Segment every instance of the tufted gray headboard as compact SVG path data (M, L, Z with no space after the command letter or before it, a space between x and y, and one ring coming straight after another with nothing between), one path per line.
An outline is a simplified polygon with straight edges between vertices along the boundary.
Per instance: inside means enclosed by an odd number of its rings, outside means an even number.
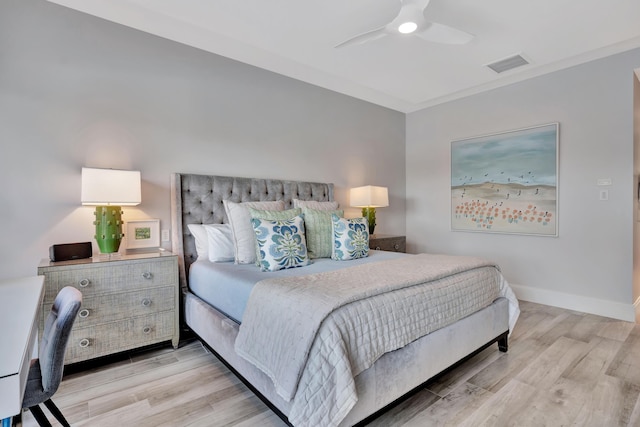
M186 174L172 173L171 194L172 249L179 257L180 280L182 291L186 291L189 267L197 258L194 239L187 226L189 223L203 224L227 223L223 200L230 200L234 202L283 200L287 208L292 207L292 199L323 201L333 201L333 184L293 181Z

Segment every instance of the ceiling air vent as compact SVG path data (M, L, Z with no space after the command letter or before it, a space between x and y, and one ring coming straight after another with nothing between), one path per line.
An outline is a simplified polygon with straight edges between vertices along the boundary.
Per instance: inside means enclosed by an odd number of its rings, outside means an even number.
M506 58L486 65L488 67L497 73L501 73L521 66L529 64L529 62L520 55L518 54Z

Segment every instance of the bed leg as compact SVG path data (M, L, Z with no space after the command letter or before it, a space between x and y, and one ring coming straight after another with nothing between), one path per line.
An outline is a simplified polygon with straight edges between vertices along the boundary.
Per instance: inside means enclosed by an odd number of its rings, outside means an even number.
M508 332L507 332L502 335L497 339L499 351L503 352L507 352L508 350Z

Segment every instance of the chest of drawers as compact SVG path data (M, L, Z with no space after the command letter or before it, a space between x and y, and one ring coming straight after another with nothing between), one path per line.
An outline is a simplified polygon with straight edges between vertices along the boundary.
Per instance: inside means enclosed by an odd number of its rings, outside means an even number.
M83 293L83 302L72 330L65 357L65 364L70 364L170 340L176 349L179 341L178 312L179 308L178 289L178 267L177 256L165 252L149 254L123 255L113 260L101 260L97 258L88 260L61 262L42 261L38 268L38 274L44 276L44 298L41 315L40 332L58 291L71 284Z
M406 252L406 236L377 234L373 234L375 235L370 236L369 245L370 249L397 252Z

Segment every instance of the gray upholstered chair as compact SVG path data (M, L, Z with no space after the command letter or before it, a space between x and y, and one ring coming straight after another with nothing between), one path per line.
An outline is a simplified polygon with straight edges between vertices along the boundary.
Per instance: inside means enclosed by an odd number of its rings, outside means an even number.
M63 415L51 400L51 396L56 392L63 376L64 356L71 330L82 301L82 293L74 287L68 286L60 291L56 297L50 313L46 319L39 347L39 358L31 361L29 373L22 406L30 410L40 426L51 426L39 405L42 402L63 426L70 426Z

